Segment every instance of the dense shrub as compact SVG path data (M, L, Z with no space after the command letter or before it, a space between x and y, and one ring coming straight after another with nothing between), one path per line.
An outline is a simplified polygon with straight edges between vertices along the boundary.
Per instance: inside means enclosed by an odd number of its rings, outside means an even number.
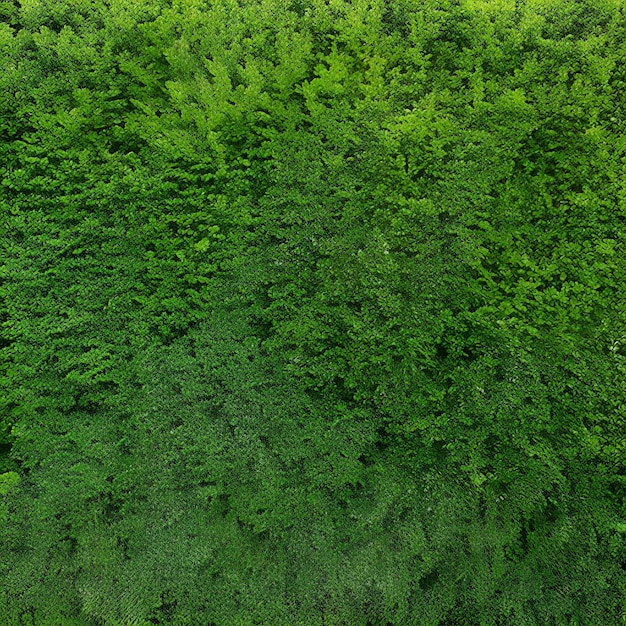
M626 10L622 2L435 0L193 0L36 0L0 3L0 238L2 242L0 296L0 624L9 626L286 625L594 625L624 622L625 510L626 303L624 292Z

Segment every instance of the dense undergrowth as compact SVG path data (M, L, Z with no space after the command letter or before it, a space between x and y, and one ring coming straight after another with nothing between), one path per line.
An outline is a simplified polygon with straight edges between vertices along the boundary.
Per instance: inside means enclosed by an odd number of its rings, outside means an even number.
M0 231L2 246L0 285L0 623L4 626L236 626L240 625L599 626L625 623L626 347L624 232L626 220L626 8L622 0L31 0L0 2Z

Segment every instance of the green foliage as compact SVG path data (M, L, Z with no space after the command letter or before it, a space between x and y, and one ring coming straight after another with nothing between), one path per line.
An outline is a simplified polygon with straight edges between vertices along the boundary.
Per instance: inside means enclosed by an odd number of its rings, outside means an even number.
M624 216L626 212L624 109L625 10L622 2L357 0L77 1L0 2L0 551L0 625L148 626L259 624L590 625L623 623L626 551Z

